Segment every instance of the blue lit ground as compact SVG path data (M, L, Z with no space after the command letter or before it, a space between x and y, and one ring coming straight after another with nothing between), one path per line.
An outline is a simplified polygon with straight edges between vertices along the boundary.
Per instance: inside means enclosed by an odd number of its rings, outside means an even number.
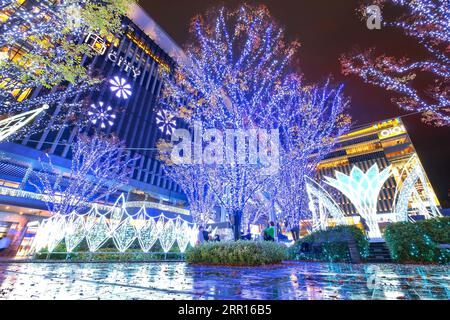
M450 299L450 267L407 266L391 265L358 265L302 263L286 264L280 267L264 268L236 268L194 267L181 263L149 263L145 264L0 264L0 299L181 299L267 299L271 300L310 299ZM369 283L375 279L375 289Z

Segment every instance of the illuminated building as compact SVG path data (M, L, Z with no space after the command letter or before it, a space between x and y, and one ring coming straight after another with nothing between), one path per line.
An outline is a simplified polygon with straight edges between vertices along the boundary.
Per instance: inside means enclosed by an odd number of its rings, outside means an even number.
M317 180L321 182L329 181L338 176L343 181L349 179L344 176L360 176L376 169L375 164L380 170L390 170L390 174L381 187L376 205L376 211L380 226L390 222L428 218L439 215L439 202L428 179L403 122L397 118L362 127L338 138L335 149L318 165ZM345 215L349 223L359 224L360 220L355 200L350 199L337 189L323 183L326 189ZM355 168L361 169L355 173Z
M135 164L130 183L106 201L113 203L121 193L125 193L128 201L137 201L167 205L177 209L186 205L186 199L180 187L164 175L160 162L156 158L156 143L165 133L161 131L156 120L157 116L157 106L162 86L159 69L171 70L182 57L181 51L165 32L138 6L133 6L132 11L122 20L125 31L121 39L113 38L103 39L91 33L85 35L84 41L98 54L87 60L86 65L106 79L99 90L82 97L77 97L72 103L87 98L93 106L89 112L94 117L98 112L102 117L93 118L87 129L96 126L106 134L115 133L130 149L130 157L137 153L141 156ZM50 126L40 133L29 136L18 142L7 142L0 145L0 229L3 235L8 235L13 238L12 251L17 251L25 236L32 226L28 224L38 219L29 210L38 210L44 217L48 215L41 195L35 193L35 189L29 182L34 170L40 169L39 157L45 153L50 155L60 168L70 168L70 145L75 137L77 129L72 126L53 131ZM38 88L16 93L17 100L38 96L42 91L47 89ZM9 59L18 59L24 53L19 49L9 51ZM49 113L55 115L62 111L57 103L50 106ZM20 1L19 6L35 6L39 1ZM0 11L0 24L8 19L8 12ZM5 206L15 208L16 213L6 210ZM15 227L17 231L12 236Z

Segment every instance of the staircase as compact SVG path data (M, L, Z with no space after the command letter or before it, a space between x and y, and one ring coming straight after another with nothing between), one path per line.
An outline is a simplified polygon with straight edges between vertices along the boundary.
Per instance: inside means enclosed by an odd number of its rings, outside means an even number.
M385 242L372 242L374 243L370 243L369 254L369 256L367 260L368 263L390 263L393 261L392 260L389 249L386 244Z

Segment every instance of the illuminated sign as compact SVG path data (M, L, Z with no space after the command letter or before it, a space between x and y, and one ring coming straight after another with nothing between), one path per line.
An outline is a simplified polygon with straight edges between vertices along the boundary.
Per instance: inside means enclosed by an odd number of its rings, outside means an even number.
M118 52L112 51L107 56L108 60L114 63L119 67L123 66L126 73L127 72L132 71L134 78L137 78L141 73L141 71L131 63L127 61L126 57L118 56ZM85 40L85 41L96 53L100 55L104 55L107 49L107 45L103 38L93 33L89 33Z
M396 126L392 128L382 130L379 135L381 139L383 139L399 135L407 133L406 132L406 130L404 126L402 125L400 126Z

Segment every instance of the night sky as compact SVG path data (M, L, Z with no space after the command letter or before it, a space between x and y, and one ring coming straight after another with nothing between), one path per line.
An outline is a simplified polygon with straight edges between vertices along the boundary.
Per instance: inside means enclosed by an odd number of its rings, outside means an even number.
M392 93L365 84L355 76L346 77L340 74L339 56L355 47L363 49L376 47L379 54L384 53L401 57L406 55L412 57L423 55L415 41L394 30L368 30L364 21L360 20L355 11L360 0L269 0L267 1L246 1L251 4L266 4L274 18L284 27L289 40L297 39L303 44L298 56L298 62L307 82L319 82L331 74L336 82L341 82L345 84L347 94L351 99L350 113L356 126L408 114L395 106L391 101ZM421 160L441 202L448 199L447 193L450 188L450 128L436 128L421 123L420 116L407 116L403 120ZM234 8L243 1L231 0L224 1L212 0L140 0L140 4L181 47L189 40L188 26L191 18L198 13L202 13L211 8L225 5Z

